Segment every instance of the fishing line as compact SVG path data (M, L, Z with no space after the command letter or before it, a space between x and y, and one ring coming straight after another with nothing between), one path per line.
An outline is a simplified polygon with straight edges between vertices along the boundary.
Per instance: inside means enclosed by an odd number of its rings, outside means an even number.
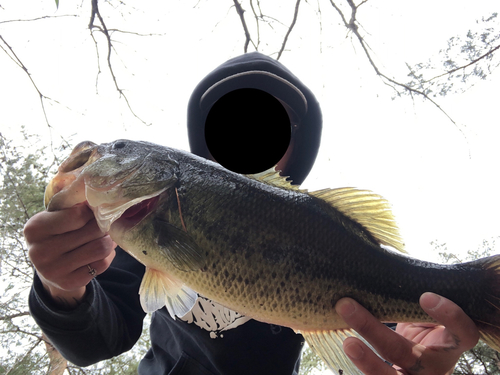
M178 206L179 213L181 222L181 224L185 232L187 232L187 229L184 222L181 209L180 200L178 193L177 188L174 188L175 190Z

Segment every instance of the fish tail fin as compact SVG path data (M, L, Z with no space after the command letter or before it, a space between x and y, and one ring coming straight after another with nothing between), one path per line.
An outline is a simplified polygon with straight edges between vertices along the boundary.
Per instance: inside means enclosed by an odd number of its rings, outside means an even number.
M484 293L484 304L478 317L472 317L472 318L479 330L480 338L490 347L500 352L500 255L493 256L472 262L482 266L482 267L486 272L486 279L485 284L487 289Z

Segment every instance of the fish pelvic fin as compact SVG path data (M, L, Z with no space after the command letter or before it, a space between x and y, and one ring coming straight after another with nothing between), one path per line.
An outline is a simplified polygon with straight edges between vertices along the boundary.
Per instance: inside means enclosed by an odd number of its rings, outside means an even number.
M165 306L173 319L175 319L175 316L181 317L185 315L191 310L195 303L197 298L197 293L180 282L164 273L146 266L146 271L143 277L139 290L141 306L145 312L153 312Z
M353 329L341 329L340 330L308 331L301 331L301 333L311 349L314 352L323 360L334 374L355 375L362 375L362 374L346 355L343 350L343 341L349 337L357 337L361 339L366 343Z
M375 239L379 244L391 247L405 254L404 243L401 237L392 212L390 203L379 195L367 190L361 190L354 188L338 188L336 189L324 189L309 193L309 194L325 201L333 207L351 219L363 226Z

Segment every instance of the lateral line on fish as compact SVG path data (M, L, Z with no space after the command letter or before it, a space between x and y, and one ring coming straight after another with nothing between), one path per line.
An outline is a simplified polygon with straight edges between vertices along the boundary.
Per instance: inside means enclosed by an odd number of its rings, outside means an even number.
M177 199L178 207L181 223L182 226L185 232L187 232L187 229L184 222L182 214L181 206L177 188L175 188L176 197Z

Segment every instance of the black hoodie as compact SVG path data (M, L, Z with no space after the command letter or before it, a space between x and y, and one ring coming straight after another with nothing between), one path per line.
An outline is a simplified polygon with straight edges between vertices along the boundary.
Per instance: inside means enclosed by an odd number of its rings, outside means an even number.
M261 90L270 94L284 103L293 112L291 142L289 160L282 172L282 176L289 176L294 184L301 184L309 173L314 163L319 148L322 126L322 116L319 104L311 91L281 63L267 56L257 52L252 52L231 59L221 65L205 77L197 86L193 92L189 101L187 117L190 148L193 153L203 157L210 158L210 154L205 141L205 123L208 115L214 103L224 95L234 90L246 88ZM250 111L259 112L259 108L256 108L250 104L247 112L235 118L236 127L244 116L248 116ZM267 113L259 113L263 119L270 115Z
M304 341L301 335L295 334L291 329L250 320L213 302L200 297L192 311L182 318L172 319L164 307L152 315L150 329L151 347L140 363L138 374L143 375L188 374L224 374L228 375L257 374L289 375L298 373L301 352ZM88 283L85 300L73 311L64 311L57 308L46 294L36 274L29 299L31 314L46 335L66 359L79 366L86 366L120 354L130 349L137 341L140 336L145 315L140 305L138 291L145 267L118 247L117 254L109 269ZM217 97L249 80L249 74L237 75L247 71L259 71L250 84L267 91L292 107L298 113L299 123L297 136L300 140L293 153L295 161L286 173L296 180L302 181L309 171L316 156L321 128L321 114L314 96L300 81L278 62L258 53L250 53L228 61L208 75L195 89L189 103L188 112L188 127L191 146L194 153L206 156L206 148L201 135L206 114ZM229 86L217 84L226 77L233 77ZM291 89L299 95L282 95ZM263 82L272 86L263 87Z

